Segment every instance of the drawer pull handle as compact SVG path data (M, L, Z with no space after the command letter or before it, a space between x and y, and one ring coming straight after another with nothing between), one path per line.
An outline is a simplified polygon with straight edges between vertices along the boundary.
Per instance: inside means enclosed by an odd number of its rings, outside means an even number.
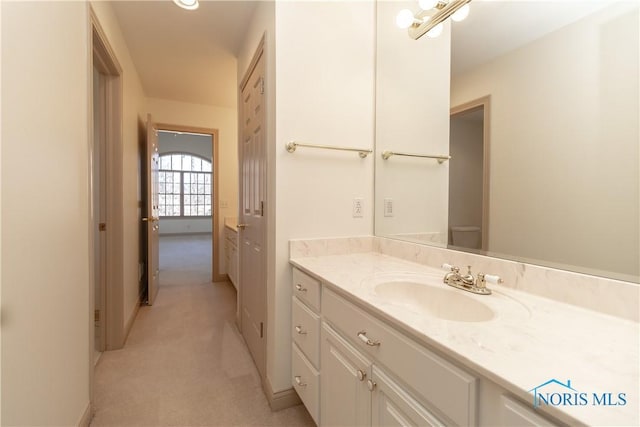
M300 376L294 376L294 379L297 385L301 387L306 387L307 385L307 383L303 383Z
M359 369L357 371L357 377L359 381L364 381L364 380L366 377L366 373L363 371Z
M301 326L295 326L295 329L297 333L302 335L307 334L307 332L303 330Z
M370 379L368 380L367 381L367 387L369 391L373 392L377 384L373 381Z
M308 290L305 288L300 284L296 284L295 288L296 288L297 291L301 292L305 292Z
M366 331L361 331L357 333L358 338L366 344L366 345L371 346L380 346L380 342L375 340L372 340L366 336Z

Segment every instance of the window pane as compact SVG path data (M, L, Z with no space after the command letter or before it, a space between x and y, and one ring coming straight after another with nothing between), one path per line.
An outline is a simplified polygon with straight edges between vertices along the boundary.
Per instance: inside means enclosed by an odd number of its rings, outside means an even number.
M212 171L211 166L211 162L202 160L202 171L206 172L210 172Z
M191 206L187 205L185 205L184 208L184 215L186 216L190 216L191 214Z
M169 170L171 169L171 157L168 155L164 155L160 157L160 169Z
M181 155L181 166L180 170L189 171L190 169L190 160L191 156L187 154L183 154L185 155Z
M173 193L176 194L180 194L180 184L178 183L174 183L173 186Z
M205 202L204 200L205 205L206 205L210 206L211 204L211 196L205 196Z
M180 196L178 195L174 195L173 198L173 203L171 204L175 205L180 206Z
M170 157L172 157L172 165L171 169L174 170L181 170L182 164L181 158L182 156L178 154L174 154Z
M178 205L179 206L174 206L173 209L173 215L176 216L180 216L180 206Z
M189 173L185 173L184 176L184 182L188 184L189 183L191 182L191 175L193 174Z
M205 174L204 176L204 180L205 184L210 184L211 182L211 174Z
M205 194L210 195L211 193L211 186L209 185L205 185Z
M202 163L201 159L196 157L192 157L192 171L201 171L202 169Z
M171 173L167 173L165 177L165 182L170 183L174 182L173 181L173 174Z
M204 206L200 205L197 207L198 211L198 215L203 216L204 216L205 213Z

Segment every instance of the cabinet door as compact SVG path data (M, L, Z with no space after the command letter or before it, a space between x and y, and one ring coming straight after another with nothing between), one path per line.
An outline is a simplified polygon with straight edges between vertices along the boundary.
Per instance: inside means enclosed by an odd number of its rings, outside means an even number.
M408 394L393 380L381 371L378 367L374 366L372 370L372 377L368 387L373 388L372 399L372 426L443 426L443 424L420 403Z
M367 387L367 381L371 374L371 362L342 338L329 326L323 323L321 337L321 414L320 418L322 426L369 426L371 422L371 393Z

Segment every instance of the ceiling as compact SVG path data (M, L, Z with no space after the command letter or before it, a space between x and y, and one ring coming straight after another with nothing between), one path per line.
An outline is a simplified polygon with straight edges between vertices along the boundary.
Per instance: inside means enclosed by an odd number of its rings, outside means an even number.
M470 13L467 19L459 23L454 22L452 28L452 51L451 68L452 75L459 74L470 69L542 37L582 18L606 6L606 0L475 0L470 3Z
M236 0L232 1L200 0L200 7L194 11L183 10L169 0L157 1L115 1L111 2L142 84L146 96L198 104L235 108L237 103L236 74L236 55L244 39L246 25L250 20L256 5L255 1Z

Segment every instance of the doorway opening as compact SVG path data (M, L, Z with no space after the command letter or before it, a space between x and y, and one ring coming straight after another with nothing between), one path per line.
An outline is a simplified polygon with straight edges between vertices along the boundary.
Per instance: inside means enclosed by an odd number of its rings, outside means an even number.
M451 109L450 122L450 156L455 160L451 162L449 170L449 219L448 245L455 247L488 251L489 233L489 174L490 137L489 131L490 121L490 97L486 96Z
M210 249L210 271L209 280L216 282L223 281L227 278L220 274L220 264L222 253L219 238L219 227L218 130L165 124L158 124L158 142L160 158L158 181L159 214L160 218L160 267L164 270L163 261L171 254L181 254L185 256L193 252L197 257L182 257L185 269L197 259L202 260L201 253ZM206 271L199 262L194 271ZM173 266L176 262L175 256L171 255ZM161 283L167 283L166 278L162 278Z

